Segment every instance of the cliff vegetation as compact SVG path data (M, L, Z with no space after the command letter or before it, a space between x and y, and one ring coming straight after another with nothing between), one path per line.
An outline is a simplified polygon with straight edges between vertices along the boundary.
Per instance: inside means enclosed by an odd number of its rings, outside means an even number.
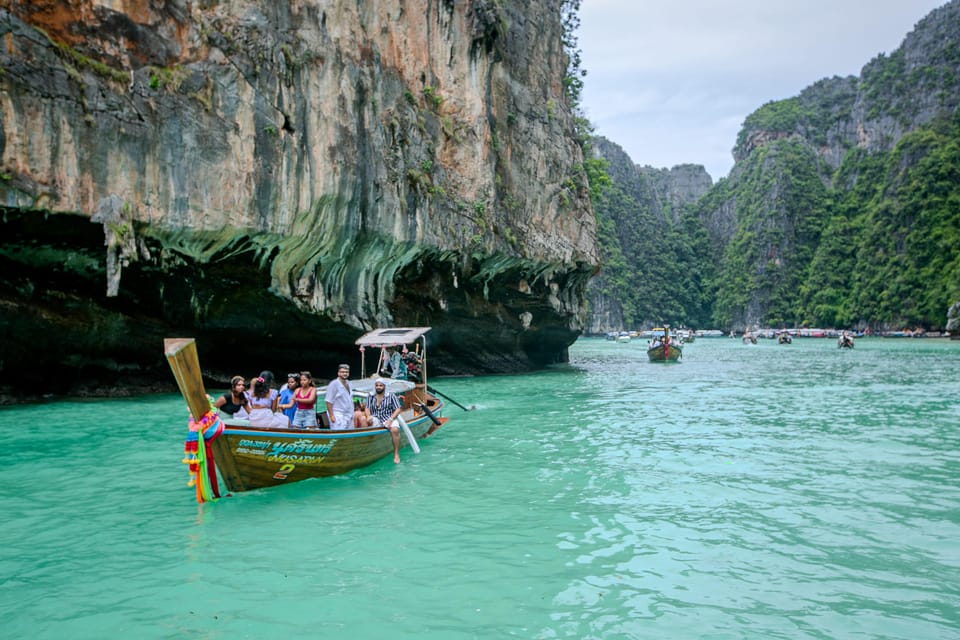
M591 295L593 331L655 324L663 321L741 331L756 326L826 326L881 330L908 327L944 330L949 308L960 299L960 52L960 2L952 1L921 20L896 51L868 62L858 77L823 79L792 98L765 104L747 117L734 145L735 166L729 175L697 195L689 191L684 203L669 216L659 211L658 198L644 182L642 171L615 149L600 147L603 158L623 169L609 172L614 183L595 204L605 261L602 286ZM612 303L622 301L622 323L608 320Z
M53 369L72 382L169 378L161 353L162 336L194 336L214 380L260 368L330 370L340 361L359 361L353 341L367 327L429 324L435 374L528 370L561 360L586 323L585 287L599 260L575 106L581 73L569 50L578 1L548 0L533 2L404 0L391 2L239 0L101 3L94 0L6 2L0 10L0 201L4 239L0 253L0 330L15 339L3 342L0 367L8 383L33 389Z

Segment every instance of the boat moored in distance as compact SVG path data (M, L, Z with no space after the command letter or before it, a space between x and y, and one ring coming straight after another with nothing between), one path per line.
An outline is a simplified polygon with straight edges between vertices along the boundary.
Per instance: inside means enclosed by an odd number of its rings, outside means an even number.
M669 326L654 328L651 332L652 339L648 344L647 351L648 359L652 362L677 362L682 356L682 340L671 336Z
M844 349L845 348L850 349L854 349L854 337L847 331L843 331L843 333L838 336L837 340L837 344L838 348Z
M326 412L322 411L325 386L317 389L318 428L253 428L247 420L224 419L214 411L203 387L195 341L190 337L164 340L165 354L191 413L190 427L185 448L199 502L219 498L216 470L230 491L238 492L345 473L377 461L394 453L390 429L380 427L333 430L324 427ZM402 404L401 421L401 447L409 447L419 452L417 441L430 435L447 421L442 415L446 403L431 392L427 385L426 344L423 337L429 327L380 329L362 335L356 342L362 349L400 347L422 340L422 350L417 346L419 380L389 380L387 388L396 394ZM354 395L365 397L374 385L375 376L350 382Z
M708 338L721 338L725 336L724 332L718 329L709 329L705 330L699 329L694 332L697 337Z

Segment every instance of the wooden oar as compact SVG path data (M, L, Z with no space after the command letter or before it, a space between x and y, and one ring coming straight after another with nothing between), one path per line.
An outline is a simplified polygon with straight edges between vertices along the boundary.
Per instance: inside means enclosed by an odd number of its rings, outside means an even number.
M430 386L427 386L427 388L430 392L440 396L448 400L465 411L470 411L476 409L475 405L471 405L469 409L452 398Z
M164 343L164 349L166 357L182 394L194 419L198 420L210 410L210 403L204 389L195 340L191 338L165 338Z
M417 405L428 417L436 426L440 426L442 423L429 409L426 404L421 404Z
M412 450L416 453L420 454L420 448L412 432L403 417L398 415L397 419L401 428L405 435Z

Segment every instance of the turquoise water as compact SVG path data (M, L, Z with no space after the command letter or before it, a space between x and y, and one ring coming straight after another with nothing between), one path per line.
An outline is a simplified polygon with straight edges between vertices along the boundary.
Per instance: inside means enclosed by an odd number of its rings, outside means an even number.
M0 629L4 638L520 638L904 638L960 638L960 407L957 397L960 341L861 339L853 351L839 351L830 340L806 339L782 346L766 339L753 347L720 337L688 344L680 364L647 363L643 346L583 338L571 348L571 365L532 375L436 380L431 384L475 411L449 407L450 422L397 467L387 460L348 475L235 495L212 504L196 505L181 461L186 422L184 402L174 395L92 402L64 402L0 410L0 429L7 444L0 455Z

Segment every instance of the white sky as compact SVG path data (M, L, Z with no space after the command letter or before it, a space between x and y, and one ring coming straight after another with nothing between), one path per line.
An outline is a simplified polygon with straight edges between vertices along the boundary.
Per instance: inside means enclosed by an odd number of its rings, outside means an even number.
M861 68L878 53L891 53L920 19L947 0L583 0L580 10L581 27L577 37L586 75L582 103L585 115L595 127L595 132L622 147L636 164L667 168L684 163L703 164L714 181L727 175L733 164L731 151L744 118L766 102L792 97L821 78L859 74Z

